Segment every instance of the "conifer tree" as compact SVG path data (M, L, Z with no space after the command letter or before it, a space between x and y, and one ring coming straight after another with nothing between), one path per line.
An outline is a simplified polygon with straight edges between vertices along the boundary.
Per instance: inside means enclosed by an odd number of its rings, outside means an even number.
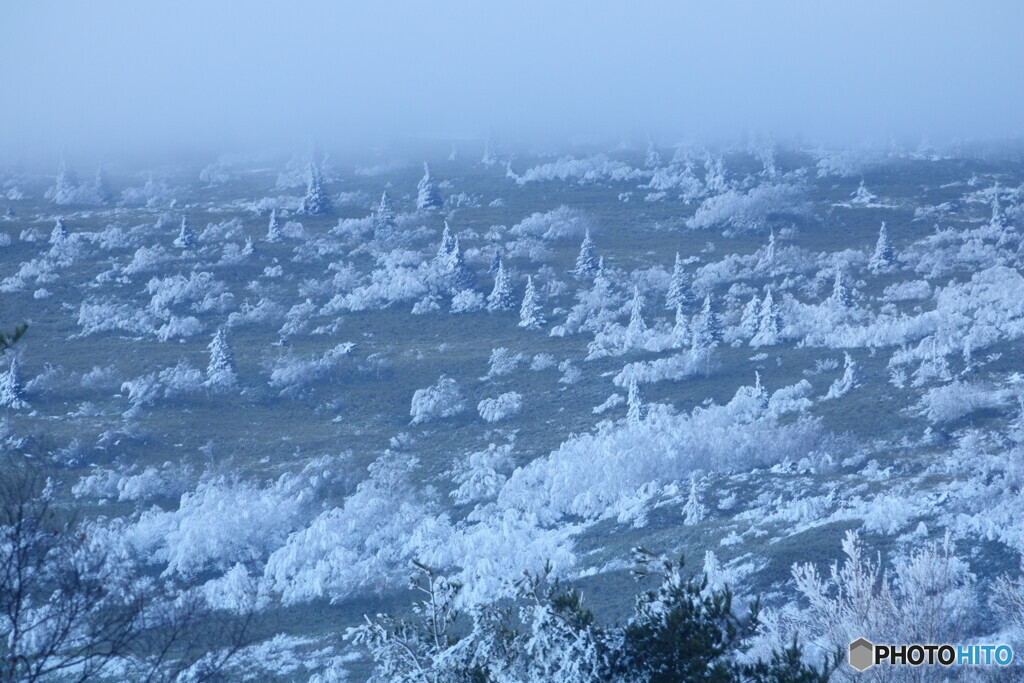
M0 374L0 406L16 409L26 408L28 404L26 401L22 384L19 359L17 355L12 355L9 366L6 372Z
M648 144L645 159L645 167L648 169L652 169L657 168L662 165L662 158L655 145L652 139L648 138Z
M207 347L210 354L210 359L207 369L206 385L216 389L224 389L231 388L237 385L237 372L233 352L227 338L226 330L220 327L214 335L211 342Z
M758 267L761 269L766 269L770 270L775 264L776 256L776 240L773 228L770 233L768 242L758 262Z
M452 289L456 292L473 288L476 283L476 275L465 260L460 247L458 238L456 237L450 254L448 258L448 271L451 275Z
M487 309L490 311L503 310L514 308L515 302L511 279L501 262L499 256L498 269L494 277L494 283L492 291L487 299Z
M374 227L376 231L387 230L396 227L396 220L390 197L386 190L382 194L379 204L373 216Z
M849 308L853 303L853 299L852 294L846 285L842 271L837 270L835 277L833 289L830 299L833 303L843 308Z
M488 267L488 275L495 276L502 264L501 252L500 248L495 248L491 261Z
M722 333L720 320L714 309L710 295L707 295L703 303L702 310L695 316L693 321L692 348L697 351L716 347L722 340Z
M272 208L269 221L267 234L264 241L271 242L279 242L283 240L283 234L279 225L276 214L276 210Z
M97 200L101 203L108 203L113 200L113 195L109 187L105 171L103 167L99 166L96 171L94 182L94 193Z
M429 165L424 161L424 175L418 184L417 209L422 211L443 207L443 202L434 185L431 179Z
M672 334L673 345L678 348L687 345L689 334L689 322L688 317L682 306L677 306L675 313L675 319Z
M455 242L453 237L447 220L445 220L440 243L437 254L437 258L445 262L452 254Z
M190 248L194 247L196 243L195 236L190 226L187 216L182 216L181 225L179 235L173 242L174 246L182 248Z
M520 319L519 326L528 329L538 329L546 324L538 294L533 283L532 276L528 276L526 288L520 311Z
M690 309L696 301L692 291L686 282L686 276L679 253L677 251L674 266L666 298L666 308L677 311L680 307L686 310Z
M877 272L888 268L895 264L896 260L896 253L889 241L885 221L881 225L875 251L869 261L868 266L871 270Z
M635 378L631 378L628 385L627 404L627 421L632 424L640 423L643 419L644 415L644 397L639 385Z
M597 270L599 262L595 254L594 243L592 239L588 228L585 233L576 262L576 266L572 272L579 278L587 277L593 275Z
M300 212L312 215L318 215L327 213L331 210L330 202L322 187L322 180L320 171L318 167L314 162L310 162L308 166L307 191L301 203Z
M634 287L634 292L631 307L631 311L630 320L627 329L627 337L631 345L640 343L646 330L646 325L642 315L642 299L639 293L638 287Z
M49 239L49 243L52 245L63 243L68 237L68 232L62 219L63 218L57 218Z
M782 329L781 315L770 288L761 304L759 313L758 330L750 343L753 347L768 345L773 345L779 342Z

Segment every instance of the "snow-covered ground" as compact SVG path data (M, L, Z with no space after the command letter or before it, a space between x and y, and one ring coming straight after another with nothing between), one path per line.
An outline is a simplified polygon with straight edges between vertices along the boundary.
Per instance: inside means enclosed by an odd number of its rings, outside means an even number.
M228 158L186 167L141 172L112 166L79 183L63 164L55 176L6 171L0 179L0 295L0 330L28 320L29 332L0 359L0 435L7 449L28 451L50 468L56 502L89 520L111 550L180 586L198 586L217 607L237 610L255 591L266 638L246 655L270 677L365 676L367 655L341 635L366 614L407 609L405 588L414 559L462 583L462 607L510 596L524 571L551 570L594 596L591 607L612 620L629 614L637 591L627 579L630 547L687 556L712 582L764 600L763 652L800 634L812 661L872 629L896 642L1024 641L1024 491L1024 379L1019 361L1024 338L1024 163L1018 155L766 148L658 148L547 155L442 155L420 167L407 152L347 166L338 161Z

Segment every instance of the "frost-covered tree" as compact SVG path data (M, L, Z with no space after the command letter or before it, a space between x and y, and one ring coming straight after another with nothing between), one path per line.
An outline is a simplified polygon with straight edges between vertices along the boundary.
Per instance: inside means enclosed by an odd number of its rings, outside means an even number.
M20 362L16 354L11 359L7 370L0 375L0 406L16 409L27 408L28 404L25 400L25 395L21 377Z
M689 341L689 318L682 306L677 306L675 313L675 318L672 333L673 346L678 348L686 345Z
M587 228L580 249L573 272L578 278L588 277L593 275L597 271L599 262L595 254L594 242L591 237L589 228Z
M49 243L52 245L57 245L63 243L68 237L68 232L62 218L57 218L49 239Z
M466 261L460 246L457 236L453 243L452 250L448 257L447 264L447 271L451 279L451 284L454 291L472 290L476 283L476 275L473 270Z
M429 165L424 161L424 175L419 182L417 186L418 191L417 200L417 209L423 211L443 207L443 202L431 178Z
M677 311L681 308L687 312L693 305L695 301L695 297L691 289L686 282L686 274L678 251L675 256L675 260L672 274L666 298L666 308Z
M852 195L851 203L866 205L871 204L876 199L876 195L870 192L866 187L863 179L862 178L856 191Z
M283 234L276 215L276 209L271 209L270 217L268 225L268 230L264 241L271 242L279 242L283 240Z
M230 389L237 385L238 380L233 351L230 346L225 328L220 328L214 335L208 347L210 358L206 373L206 386L216 389Z
M373 222L375 231L385 231L394 228L396 224L396 219L391 200L387 191L383 191L378 206L373 215Z
M440 243L437 253L437 258L443 262L450 258L455 245L455 240L453 236L447 220L445 220Z
M869 261L868 266L871 270L876 272L890 268L896 263L896 251L890 243L885 222L882 222L875 250Z
M745 306L741 314L739 329L746 338L752 338L757 332L759 324L759 317L761 305L761 300L755 293L750 300Z
M771 229L768 242L760 255L758 262L758 268L762 270L770 270L774 267L776 260L776 241L774 229Z
M520 310L520 319L519 326L528 329L538 329L544 326L546 322L540 302L539 295L533 283L532 276L528 276L526 288Z
M54 186L48 189L45 194L45 198L57 204L65 204L73 201L74 196L78 187L78 183L74 173L68 169L67 165L63 157L60 162Z
M97 201L104 204L112 201L114 196L109 186L104 168L100 165L96 171L93 190Z
M856 374L856 364L848 352L844 353L844 374L831 385L825 399L833 399L840 398L851 390L859 385L859 381Z
M492 291L487 299L487 309L491 311L512 309L515 305L515 301L511 277L506 270L499 257L498 267L494 277L494 283Z
M631 306L630 320L627 327L627 338L637 343L640 343L647 327L642 315L643 301L638 287L634 287L634 291Z
M773 345L779 343L782 330L782 323L781 314L770 289L769 288L760 307L757 332L751 340L750 345L755 347L760 346Z
M832 293L829 300L836 306L843 308L849 308L853 303L853 297L851 292L845 282L842 270L837 270L835 277Z
M491 166L497 163L498 160L494 148L494 143L491 135L486 140L481 162L485 166Z
M628 387L627 404L627 421L632 424L637 424L643 420L645 410L643 393L638 382L635 378L630 380Z
M691 345L694 350L703 350L715 347L722 341L722 331L720 319L714 308L710 295L705 297L701 311L695 315L692 325L692 338Z
M502 264L501 248L495 248L487 271L488 275L495 276Z
M195 235L190 226L187 216L183 216L181 222L179 235L173 242L174 246L185 249L194 247L196 243Z
M311 161L308 165L307 176L307 191L300 204L300 212L312 215L327 214L331 209L330 201L322 186L322 179L320 170L317 164Z
M655 169L662 165L662 158L655 145L652 139L649 138L644 163L646 169Z

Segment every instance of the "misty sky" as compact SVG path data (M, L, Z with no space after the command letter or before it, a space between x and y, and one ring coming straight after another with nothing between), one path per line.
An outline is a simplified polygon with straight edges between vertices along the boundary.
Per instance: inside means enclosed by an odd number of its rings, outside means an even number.
M183 147L215 153L238 148L300 147L314 137L326 145L363 146L410 138L471 138L493 131L503 140L546 143L577 136L652 135L661 142L735 136L748 132L835 142L927 138L999 137L1020 135L1024 63L1024 1L691 2L517 1L346 2L342 1L149 2L2 0L0 12L0 154L117 153Z

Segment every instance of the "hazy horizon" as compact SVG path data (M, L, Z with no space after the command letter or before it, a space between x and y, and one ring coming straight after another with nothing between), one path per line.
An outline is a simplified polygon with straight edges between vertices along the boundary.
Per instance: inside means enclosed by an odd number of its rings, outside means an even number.
M251 2L240 9L189 2L152 6L110 1L90 4L9 2L0 7L0 55L5 65L7 107L0 108L0 153L8 160L52 162L59 154L100 159L184 151L216 155L224 152L303 148L313 139L327 148L364 150L402 140L479 140L491 133L508 145L550 144L585 137L612 139L651 135L659 143L730 138L746 134L841 144L864 142L1012 138L1022 133L1016 114L1022 103L1018 74L1024 71L1024 48L1017 34L1024 23L1024 5L1007 1L964 4L944 2L861 3L849 8L807 3L644 3L632 9L608 2L436 3L387 2L361 7L308 0L289 4Z

